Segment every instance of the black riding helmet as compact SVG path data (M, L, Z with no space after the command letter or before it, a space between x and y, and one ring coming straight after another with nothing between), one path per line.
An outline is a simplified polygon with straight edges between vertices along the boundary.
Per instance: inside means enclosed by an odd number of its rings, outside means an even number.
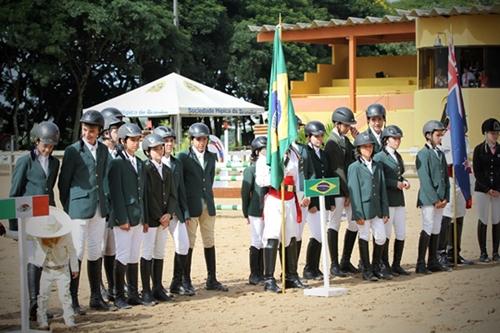
M163 139L160 135L152 133L152 134L147 135L142 142L142 143L141 147L145 154L149 154L149 149L154 147L161 146L165 143Z
M171 127L161 125L155 128L154 127L153 133L158 135L164 139L168 138L169 137L173 137L175 140L176 138L176 137L175 133Z
M482 133L483 134L485 134L487 132L496 131L500 131L500 122L497 120L493 118L489 118L483 122L481 127Z
M104 108L101 112L101 113L103 116L105 118L109 116L113 116L119 119L119 120L123 120L124 116L121 111L116 108L112 107L107 107L109 108Z
M319 121L311 121L307 123L305 127L305 132L306 136L317 135L323 135L326 131L325 126Z
M401 129L398 126L394 125L390 125L386 127L385 127L381 135L381 139L383 140L389 137L399 138L403 137L403 133Z
M386 116L386 111L384 106L380 104L376 103L368 106L367 110L366 108L366 113L367 119L378 116L382 117L384 120L385 122Z
M360 133L356 136L356 137L353 144L354 144L355 147L359 147L363 145L370 144L374 145L373 144L375 143L373 139L367 131Z
M104 118L101 113L95 110L89 110L83 114L80 120L80 123L82 123L90 125L98 126L101 128L105 127L104 126Z
M32 134L35 140L40 140L44 144L56 145L59 141L60 136L60 132L58 126L52 122L47 121L43 121L34 128Z
M432 134L434 131L438 131L445 130L445 128L443 124L439 121L435 120L430 120L424 124L422 132L425 138L428 133Z
M343 123L349 125L353 125L357 124L355 119L354 114L349 108L345 107L338 107L332 114L332 122L335 123Z
M198 137L209 137L210 133L208 126L203 123L193 123L189 128L188 133L191 138Z
M118 130L117 135L120 140L124 140L129 137L138 137L142 135L142 132L140 128L137 124L131 123L126 123L122 125L121 125L119 129Z

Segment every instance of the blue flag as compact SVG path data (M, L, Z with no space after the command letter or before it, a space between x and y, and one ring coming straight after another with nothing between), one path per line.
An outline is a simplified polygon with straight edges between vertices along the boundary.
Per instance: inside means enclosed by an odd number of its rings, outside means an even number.
M469 175L471 172L470 164L467 157L466 143L465 139L466 125L466 120L459 80L453 43L450 38L448 50L448 85L447 112L450 122L452 155L454 171L456 181L466 201L471 200L470 180Z

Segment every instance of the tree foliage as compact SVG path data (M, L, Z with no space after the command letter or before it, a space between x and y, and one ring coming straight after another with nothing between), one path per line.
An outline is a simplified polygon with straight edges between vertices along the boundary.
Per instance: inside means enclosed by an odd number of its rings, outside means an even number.
M285 23L307 22L337 18L376 16L393 13L395 8L423 8L464 4L491 4L494 0L467 1L461 0L403 0L389 3L383 0L286 0L282 1L262 0L179 0L179 27L173 26L172 0L1 0L0 12L0 109L0 132L14 134L20 144L27 144L28 133L34 122L52 118L62 129L64 145L78 136L78 120L82 109L116 96L174 71L218 89L261 105L267 105L267 92L272 53L272 43L257 43L255 34L248 29L248 25L277 24L279 15ZM302 79L304 72L314 70L317 63L330 62L330 50L327 46L295 43L285 43L284 48L290 79ZM379 54L404 54L414 52L411 46L403 44L358 51Z

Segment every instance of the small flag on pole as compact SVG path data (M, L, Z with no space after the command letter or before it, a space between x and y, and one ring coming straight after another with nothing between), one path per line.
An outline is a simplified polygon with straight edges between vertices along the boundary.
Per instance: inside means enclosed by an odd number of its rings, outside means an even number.
M296 118L291 98L289 94L287 70L281 40L281 26L279 23L275 30L273 49L273 58L270 78L269 95L268 128L267 155L267 164L270 165L271 173L271 186L276 189L279 189L283 179L284 170L284 156L289 147L297 139L297 125Z
M470 179L471 168L467 156L465 136L467 126L465 113L461 91L456 63L455 52L452 38L450 38L448 49L448 86L447 109L447 113L450 120L451 141L453 162L455 178L466 201L471 201Z
M38 196L31 196L10 198L4 199L0 199L0 219L7 219L22 218L36 216L44 216L49 215L49 199L48 195L40 195Z

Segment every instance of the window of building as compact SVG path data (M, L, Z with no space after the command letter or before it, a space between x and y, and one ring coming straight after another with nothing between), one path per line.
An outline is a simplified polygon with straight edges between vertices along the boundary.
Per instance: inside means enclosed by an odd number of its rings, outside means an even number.
M500 46L457 46L455 49L457 61L457 66L459 73L461 86L464 88L475 88L500 87L500 69L496 62L500 55ZM435 47L419 49L419 89L440 88L447 88L447 81L448 51L447 47Z

